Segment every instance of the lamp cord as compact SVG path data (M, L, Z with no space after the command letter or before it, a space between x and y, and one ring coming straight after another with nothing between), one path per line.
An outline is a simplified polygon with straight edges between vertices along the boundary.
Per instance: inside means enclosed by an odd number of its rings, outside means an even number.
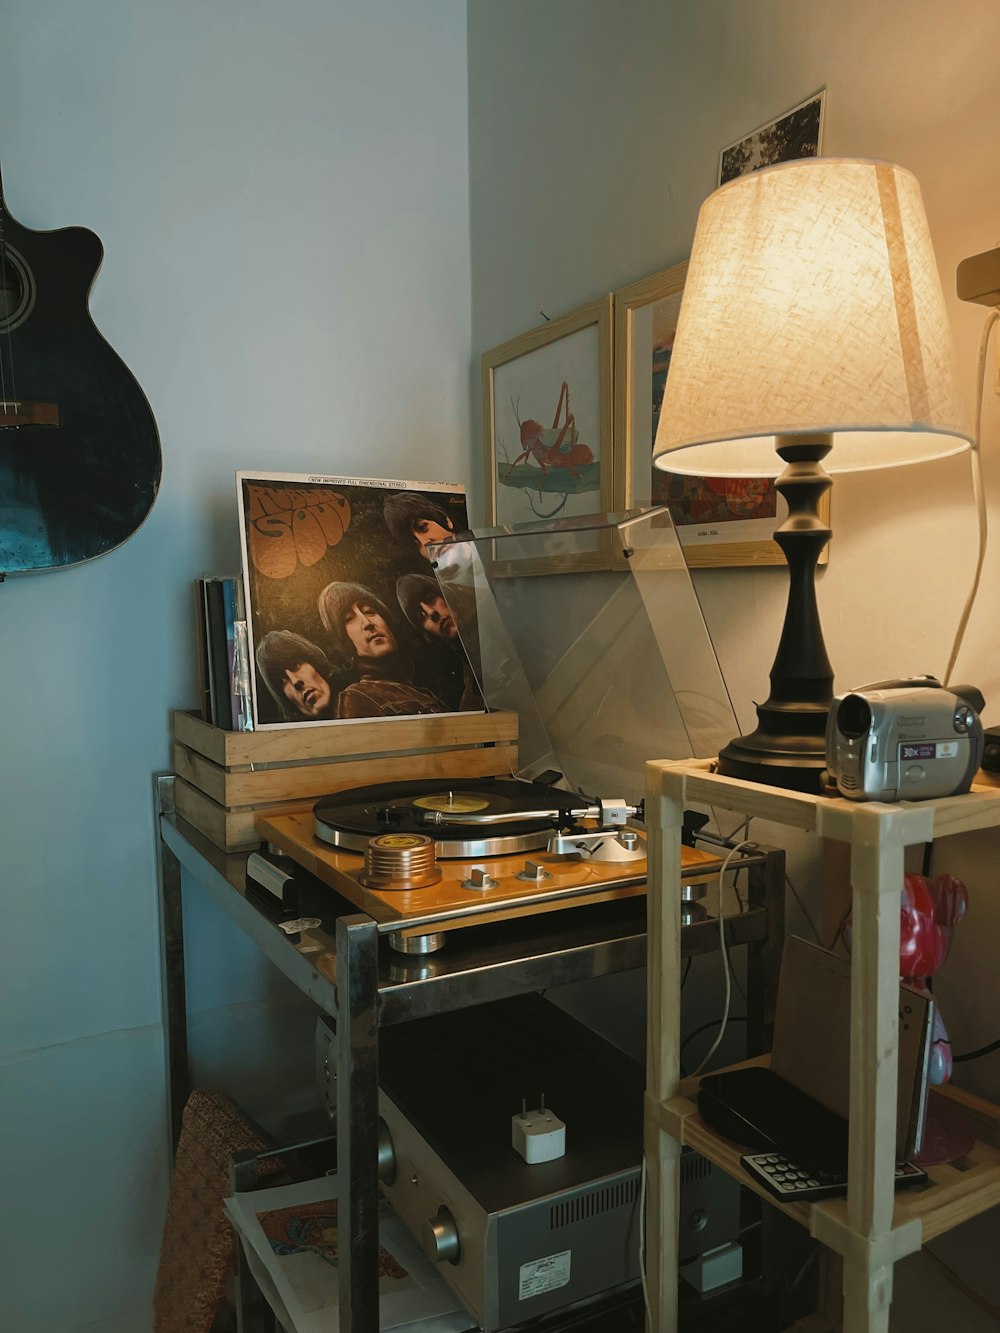
M977 593L985 557L987 534L987 514L982 483L980 452L980 438L987 352L991 331L1000 318L1000 309L993 309L988 316L981 335L978 357L974 435L970 455L973 489L977 514L979 544L977 562L972 584L959 622L943 682L948 685L961 647L967 625Z

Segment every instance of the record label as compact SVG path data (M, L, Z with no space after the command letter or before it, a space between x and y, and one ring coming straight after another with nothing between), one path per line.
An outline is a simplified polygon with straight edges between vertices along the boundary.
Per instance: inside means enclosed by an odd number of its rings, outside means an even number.
M487 799L463 793L449 792L415 798L412 803L416 807L448 815L456 815L480 812L489 809L490 803Z

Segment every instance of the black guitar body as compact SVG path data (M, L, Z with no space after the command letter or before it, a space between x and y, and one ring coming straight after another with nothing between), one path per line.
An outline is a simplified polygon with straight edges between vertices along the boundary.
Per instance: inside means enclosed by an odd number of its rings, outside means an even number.
M77 564L114 549L135 532L151 509L160 482L161 462L158 432L149 404L131 372L94 326L88 310L88 295L104 254L102 244L92 231L76 227L41 233L22 227L7 213L0 186L0 558L0 574L51 569Z

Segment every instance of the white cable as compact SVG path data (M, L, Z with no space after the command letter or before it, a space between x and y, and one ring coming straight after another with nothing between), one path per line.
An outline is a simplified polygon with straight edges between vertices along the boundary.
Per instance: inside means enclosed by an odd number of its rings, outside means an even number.
M718 875L719 891L719 903L718 914L721 952L725 985L725 996L722 1016L717 1034L710 1048L701 1062L694 1071L693 1076L698 1076L714 1054L721 1042L727 1027L731 997L731 981L729 960L725 937L725 916L723 906L724 875L732 859L743 847L755 845L751 840L746 839L733 846L723 862Z
M978 524L978 557L972 585L960 619L943 681L944 686L948 686L963 640L965 631L977 593L985 556L987 537L987 514L982 482L980 451L980 440L986 359L990 333L1000 317L1000 309L993 309L990 313L983 329L980 341L977 368L975 423L970 458L973 488Z

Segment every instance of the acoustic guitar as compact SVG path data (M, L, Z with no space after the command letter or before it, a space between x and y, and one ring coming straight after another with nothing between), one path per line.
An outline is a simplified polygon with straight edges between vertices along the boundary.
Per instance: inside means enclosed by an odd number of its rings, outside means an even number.
M152 507L160 481L161 461L158 432L150 406L131 372L93 324L88 307L89 293L105 252L96 234L79 226L41 233L21 226L7 211L0 180L0 575L73 566L116 548L137 530Z

